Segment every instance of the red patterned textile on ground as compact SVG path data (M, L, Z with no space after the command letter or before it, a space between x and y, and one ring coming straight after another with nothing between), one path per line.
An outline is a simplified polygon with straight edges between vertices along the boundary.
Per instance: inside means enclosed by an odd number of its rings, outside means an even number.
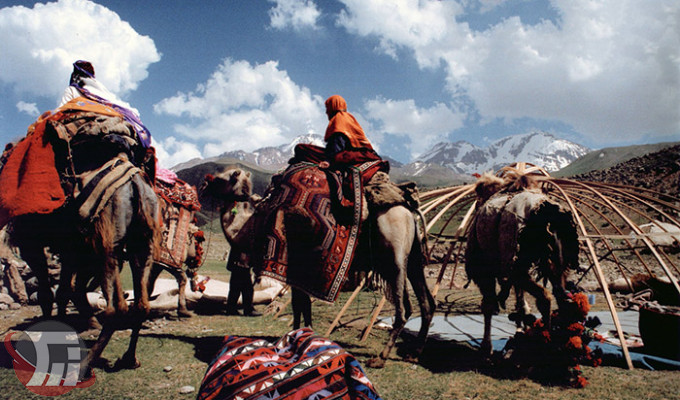
M378 400L380 397L355 358L339 345L323 337L316 336L310 328L302 328L288 333L274 344L262 339L231 336L227 337L222 348L210 364L203 379L197 396L197 400L232 399L273 399L277 398L296 399L335 399Z
M290 166L283 174L280 184L272 199L272 210L264 224L264 250L261 273L303 290L310 295L329 302L335 301L345 279L350 266L358 239L362 205L361 192L361 172L357 169L352 169L352 176L354 192L352 214L349 225L340 224L331 211L330 191L326 173L314 164L308 163L299 163ZM314 254L296 254L298 250L289 248L294 240L307 242L311 248L315 249ZM293 214L299 218L295 223L286 224L284 218ZM290 262L291 257L304 258L304 262Z

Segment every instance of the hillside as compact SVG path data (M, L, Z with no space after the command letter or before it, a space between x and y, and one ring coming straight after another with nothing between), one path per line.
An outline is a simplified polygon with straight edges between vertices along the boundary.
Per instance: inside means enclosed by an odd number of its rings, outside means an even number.
M661 143L620 147L613 147L592 151L580 157L564 168L551 174L558 177L567 177L586 173L597 170L603 170L616 165L647 154L657 152L669 147L678 145L678 142L671 143L670 142Z
M595 181L647 188L674 196L680 197L680 143L657 151L639 156L605 169L592 171L572 176L573 179L584 181Z

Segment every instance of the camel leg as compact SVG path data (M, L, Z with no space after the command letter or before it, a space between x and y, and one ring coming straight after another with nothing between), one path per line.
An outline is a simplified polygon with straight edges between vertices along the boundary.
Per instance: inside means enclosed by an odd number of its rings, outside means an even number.
M66 310L70 299L78 310L82 317L88 318L92 313L91 308L82 309L81 304L75 304L83 299L76 299L79 294L76 289L77 282L78 278L84 274L90 277L89 265L92 261L93 255L91 248L78 240L60 242L57 252L59 254L61 266L59 286L56 293L56 299L58 314L60 318L66 318ZM70 237L79 238L79 233L74 232L69 235ZM86 296L84 292L82 296Z
M87 286L90 276L81 271L75 278L75 286L72 298L73 303L80 315L88 320L88 329L97 330L101 330L102 326L97 319L87 299Z
M380 354L376 357L374 357L367 362L367 365L372 368L383 368L388 357L407 321L404 295L405 297L406 273L405 268L397 268L395 276L391 283L393 302L395 309L395 313L393 325L388 341Z
M291 292L293 313L293 329L300 329L301 317L304 318L304 326L308 327L312 327L311 308L311 300L309 296L304 292L296 288L292 288Z
M62 262L59 285L56 292L57 314L58 318L64 319L66 316L66 311L69 300L75 300L71 297L75 295L73 285L74 273L67 262Z
M140 332L144 318L142 315L138 315L134 317L135 319L134 326L133 326L128 348L122 357L116 361L114 368L119 369L135 369L140 367L141 363L136 356L136 350L138 342Z
M91 377L92 373L92 363L99 358L110 340L115 330L112 323L113 321L109 319L105 324L96 342L90 349L86 357L80 362L80 381L83 381Z
M536 300L536 305L543 318L544 325L549 329L550 327L550 321L551 297L547 290L534 281L527 275L524 275L516 281L516 286L522 288L532 295Z
M484 328L483 337L480 349L483 355L490 356L493 351L493 347L491 341L492 317L498 313L498 303L495 284L495 279L491 278L492 279L485 279L484 282L477 282L478 286L483 297L481 307L484 318Z
M176 280L178 284L178 310L177 308L178 317L190 317L194 315L188 309L186 305L186 296L185 291L188 280L186 275L181 268L165 267L160 264L154 263L151 270L149 278L149 287L148 292L149 294L153 293L153 287L159 275L163 269L167 270Z
M164 268L161 264L155 263L153 263L149 276L148 293L152 295L154 288L155 284L159 276Z
M119 260L114 256L109 256L105 258L104 267L104 275L101 287L106 303L106 307L103 312L105 317L112 317L117 311L121 314L126 314L128 309L127 303L124 297L119 272Z
M133 257L131 257L130 264L132 271L133 288L135 296L135 305L136 311L140 313L142 319L146 318L150 311L149 297L150 293L149 287L151 283L150 276L153 264L153 260L150 249L149 251L139 251L134 253Z
M143 322L147 317L150 311L149 298L149 288L156 282L150 278L153 262L150 252L142 252L142 254L136 253L130 260L130 265L132 269L134 291L135 295L135 301L134 312L127 317L132 319L133 328L128 348L124 355L116 362L116 368L122 368L131 369L138 368L141 364L136 356L136 349L140 330Z
M54 303L54 294L49 283L49 275L47 269L46 263L44 267L40 266L33 270L38 280L38 299L42 312L43 317L47 318L51 317ZM28 264L32 266L36 264Z
M421 326L418 334L416 347L411 357L411 361L416 362L421 353L424 348L436 305L433 297L427 286L423 270L423 265L419 262L409 262L408 277L417 299L420 307L421 321Z
M30 266L36 277L38 284L38 302L41 308L43 317L47 318L51 317L54 303L54 295L51 289L47 262L43 245L38 243L26 243L29 239L22 239L19 249L22 259Z
M188 280L186 273L180 268L171 268L167 270L175 277L178 284L178 308L177 312L179 317L192 317L194 314L188 310L186 303L186 295L185 291Z
M521 331L527 315L531 313L530 308L525 299L524 295L524 291L522 288L515 286L515 300L516 298L515 310L517 317L515 323L517 332Z
M558 305L558 307L563 308L565 304L569 302L569 298L565 289L566 285L566 277L563 272L562 274L556 273L551 273L549 279L551 283L552 287L552 292L555 299ZM551 268L550 271L555 271L555 268Z

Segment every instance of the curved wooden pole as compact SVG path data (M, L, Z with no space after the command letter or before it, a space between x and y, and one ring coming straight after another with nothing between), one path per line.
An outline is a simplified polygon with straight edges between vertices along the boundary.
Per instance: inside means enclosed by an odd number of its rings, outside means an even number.
M461 194L460 194L454 199L441 209L437 215L429 221L426 230L429 231L437 220L441 218L446 211L454 205L461 199L470 194L474 191L474 187L470 187Z
M619 339L620 337L622 351L628 367L628 369L633 369L632 361L629 353L627 344L625 342L623 332L608 285L600 266L594 246L591 239L587 237L584 237L585 242L593 260L593 264L597 279L602 289L611 314ZM586 235L587 234L579 213L573 203L559 185L555 184L553 185L561 192L570 208L582 234Z

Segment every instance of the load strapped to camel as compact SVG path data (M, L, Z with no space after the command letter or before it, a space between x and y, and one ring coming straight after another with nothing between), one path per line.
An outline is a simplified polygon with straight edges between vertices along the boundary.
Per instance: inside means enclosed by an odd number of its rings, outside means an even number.
M159 169L156 180L155 191L160 200L162 224L162 239L159 257L155 261L174 268L181 268L188 250L188 246L192 240L197 240L199 247L203 237L203 232L199 230L195 223L195 215L201 208L196 189L180 179L171 170ZM192 259L189 273L192 277L196 269L201 265L201 254L196 254Z
M88 222L95 218L111 195L134 175L144 170L149 178L153 179L155 164L153 148L142 145L133 126L115 109L80 96L52 112L46 112L28 128L27 136L14 146L8 145L2 158L3 166L0 176L0 224L5 225L11 218L27 214L48 214L68 203L73 204L83 222Z
M298 288L319 299L331 302L335 301L345 281L356 250L362 223L370 212L377 212L400 204L416 211L418 207L417 191L412 183L398 186L391 182L388 177L389 163L382 160L367 161L354 166L346 166L341 171L331 168L320 168L318 164L325 160L323 148L311 145L298 145L295 149L295 157L289 161L290 165L284 172L273 177L269 193L258 208L266 209L262 227L263 252L260 273ZM306 268L289 268L302 264ZM305 258L295 262L292 257Z

